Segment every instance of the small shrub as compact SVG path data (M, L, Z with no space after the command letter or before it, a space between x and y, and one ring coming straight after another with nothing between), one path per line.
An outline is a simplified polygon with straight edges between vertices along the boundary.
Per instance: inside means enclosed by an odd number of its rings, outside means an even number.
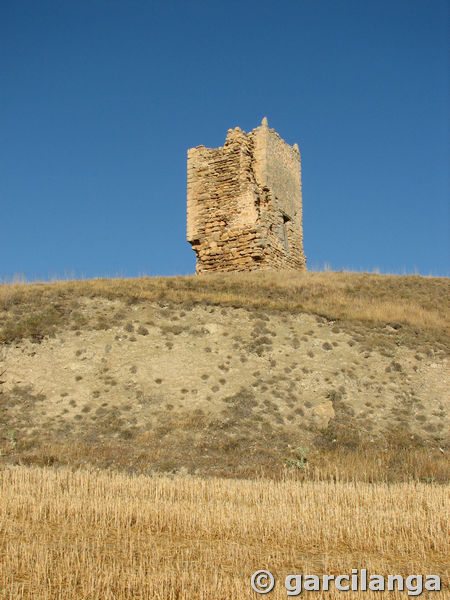
M294 457L287 460L286 462L287 466L294 469L298 469L302 470L306 468L307 461L307 457L308 449L300 446L296 448Z

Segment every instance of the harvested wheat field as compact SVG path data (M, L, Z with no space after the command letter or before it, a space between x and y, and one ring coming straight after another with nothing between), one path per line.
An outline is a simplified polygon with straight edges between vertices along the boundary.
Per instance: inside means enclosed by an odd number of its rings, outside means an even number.
M448 560L447 515L449 492L447 487L420 483L382 484L307 482L259 480L203 479L193 477L143 476L32 467L11 467L0 471L0 515L1 599L77 600L146 599L158 600L197 599L239 600L259 597L250 587L251 574L260 569L269 569L277 581L270 598L286 598L284 579L289 574L344 574L365 568L369 574L438 575L442 578L442 592L424 592L423 597L445 597L448 580ZM353 598L406 597L408 593L351 591L343 596ZM308 597L342 598L342 592L331 591L326 593L304 591Z

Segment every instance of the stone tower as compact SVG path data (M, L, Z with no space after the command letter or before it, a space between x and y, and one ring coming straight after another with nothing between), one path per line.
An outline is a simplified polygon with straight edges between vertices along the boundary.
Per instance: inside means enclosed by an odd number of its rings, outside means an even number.
M277 269L306 270L306 261L303 249L302 216L301 167L299 145L289 146L273 129L269 129L265 117L260 126L247 134L238 127L228 132L224 146L213 149L200 146L188 150L187 165L187 239L197 256L196 273L211 271L248 271L264 269Z

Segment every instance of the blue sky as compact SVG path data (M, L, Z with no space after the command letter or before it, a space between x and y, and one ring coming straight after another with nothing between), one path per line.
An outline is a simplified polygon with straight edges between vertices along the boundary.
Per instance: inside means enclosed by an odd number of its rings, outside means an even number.
M228 127L252 130L266 114L270 123L288 143L298 142L302 156L305 253L310 267L348 268L444 275L449 274L448 67L448 3L444 0L381 0L209 1L66 0L3 0L0 5L0 279L8 280L20 273L30 280L57 277L170 275L194 273L196 257L185 239L187 148L202 144L212 147L223 145Z

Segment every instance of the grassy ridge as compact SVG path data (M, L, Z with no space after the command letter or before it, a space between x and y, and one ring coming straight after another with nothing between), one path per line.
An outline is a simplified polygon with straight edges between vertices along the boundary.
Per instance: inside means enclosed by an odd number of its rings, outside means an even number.
M405 329L401 332L402 342L412 344L423 339L436 342L439 348L448 343L450 317L450 280L443 278L426 278L418 276L395 276L349 273L281 273L258 272L250 273L213 274L181 277L122 279L102 279L26 284L4 284L0 286L0 341L7 343L23 338L39 339L69 325L73 328L107 328L108 322L90 322L80 311L80 299L99 297L131 303L154 301L163 301L181 304L204 303L267 310L308 312L345 323L374 327L392 326Z

